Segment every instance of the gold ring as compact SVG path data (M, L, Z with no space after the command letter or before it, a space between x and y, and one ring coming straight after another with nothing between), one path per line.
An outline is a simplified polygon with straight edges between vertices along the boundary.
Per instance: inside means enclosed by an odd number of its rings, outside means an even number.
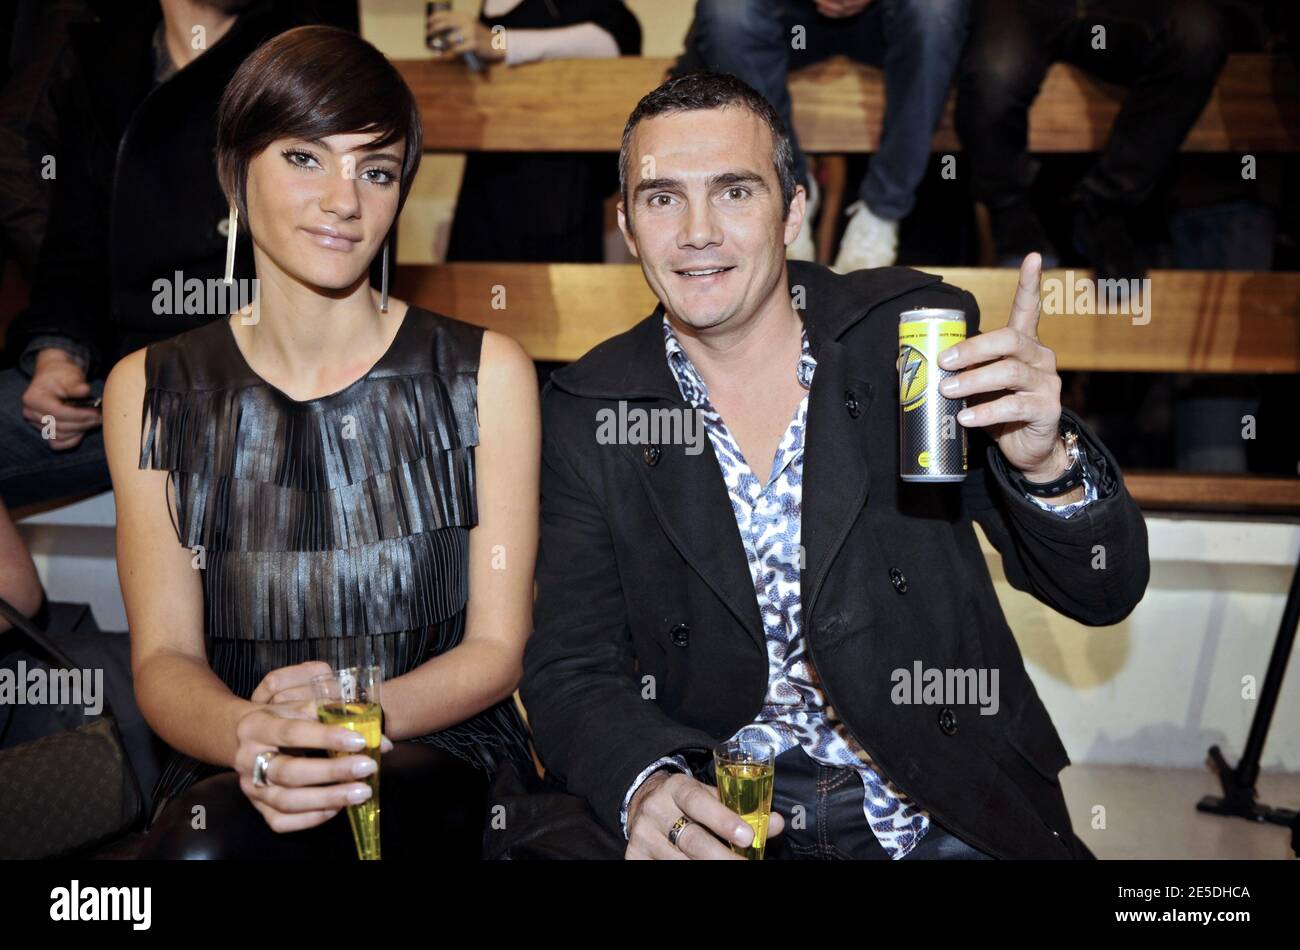
M676 820L668 834L668 839L673 846L677 847L679 837L686 826L692 822L684 814Z

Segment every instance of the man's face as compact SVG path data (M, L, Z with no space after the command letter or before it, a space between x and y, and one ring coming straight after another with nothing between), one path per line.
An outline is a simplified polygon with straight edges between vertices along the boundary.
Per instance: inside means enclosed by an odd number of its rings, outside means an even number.
M641 121L633 133L628 156L627 205L619 204L619 223L631 253L639 259L648 284L671 315L692 328L705 329L744 322L770 297L784 277L785 246L796 237L804 209L802 189L798 190L789 215L783 221L781 192L773 161L773 137L765 122L745 108L730 107L664 114Z

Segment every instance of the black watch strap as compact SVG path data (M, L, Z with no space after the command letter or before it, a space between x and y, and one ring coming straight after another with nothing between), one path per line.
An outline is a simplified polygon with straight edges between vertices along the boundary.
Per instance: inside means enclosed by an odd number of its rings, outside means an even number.
M1063 423L1061 429L1061 437L1066 441L1068 450L1073 460L1065 472L1054 481L1046 483L1036 483L1029 480L1018 471L1014 471L1016 484L1025 492L1036 497L1053 497L1065 494L1082 484L1086 473L1086 457L1076 429Z

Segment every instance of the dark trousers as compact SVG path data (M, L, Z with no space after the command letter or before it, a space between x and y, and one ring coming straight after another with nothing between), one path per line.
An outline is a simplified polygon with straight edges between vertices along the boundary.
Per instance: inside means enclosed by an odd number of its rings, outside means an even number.
M772 808L785 819L785 830L767 843L765 859L889 860L869 826L864 811L864 786L858 773L852 769L827 766L817 762L797 746L777 757ZM921 859L952 860L992 860L991 856L975 849L932 820L927 833L903 860ZM793 821L795 815L802 815L802 822Z
M381 759L380 788L381 851L384 859L478 860L482 855L489 775L438 747L414 741L397 742ZM169 802L149 831L140 857L147 859L179 859L358 860L346 809L315 828L289 833L275 833L240 788L238 774L225 772L196 783Z
M1028 111L1052 62L1066 60L1107 81L1129 87L1100 158L1078 186L1082 196L1136 206L1148 197L1206 104L1226 55L1223 26L1213 0L977 0L971 24L971 37L959 69L956 126L968 159L975 197L996 211L1025 198L1038 168L1027 148ZM1099 27L1104 27L1104 49L1096 48Z

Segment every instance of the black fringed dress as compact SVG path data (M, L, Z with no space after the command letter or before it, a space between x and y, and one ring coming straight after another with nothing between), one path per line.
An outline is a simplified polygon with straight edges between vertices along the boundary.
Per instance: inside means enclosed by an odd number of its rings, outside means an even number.
M140 467L167 471L175 502L177 536L202 572L208 658L214 671L235 694L246 699L271 669L319 659L337 667L368 661L380 664L388 680L459 644L464 633L468 586L468 534L477 521L474 450L479 441L475 396L483 329L411 305L389 349L365 376L335 394L298 402L259 377L246 363L226 318L148 347ZM531 768L528 733L510 698L459 724L419 737L490 773L507 757ZM221 768L175 753L155 788L156 816L170 798Z

